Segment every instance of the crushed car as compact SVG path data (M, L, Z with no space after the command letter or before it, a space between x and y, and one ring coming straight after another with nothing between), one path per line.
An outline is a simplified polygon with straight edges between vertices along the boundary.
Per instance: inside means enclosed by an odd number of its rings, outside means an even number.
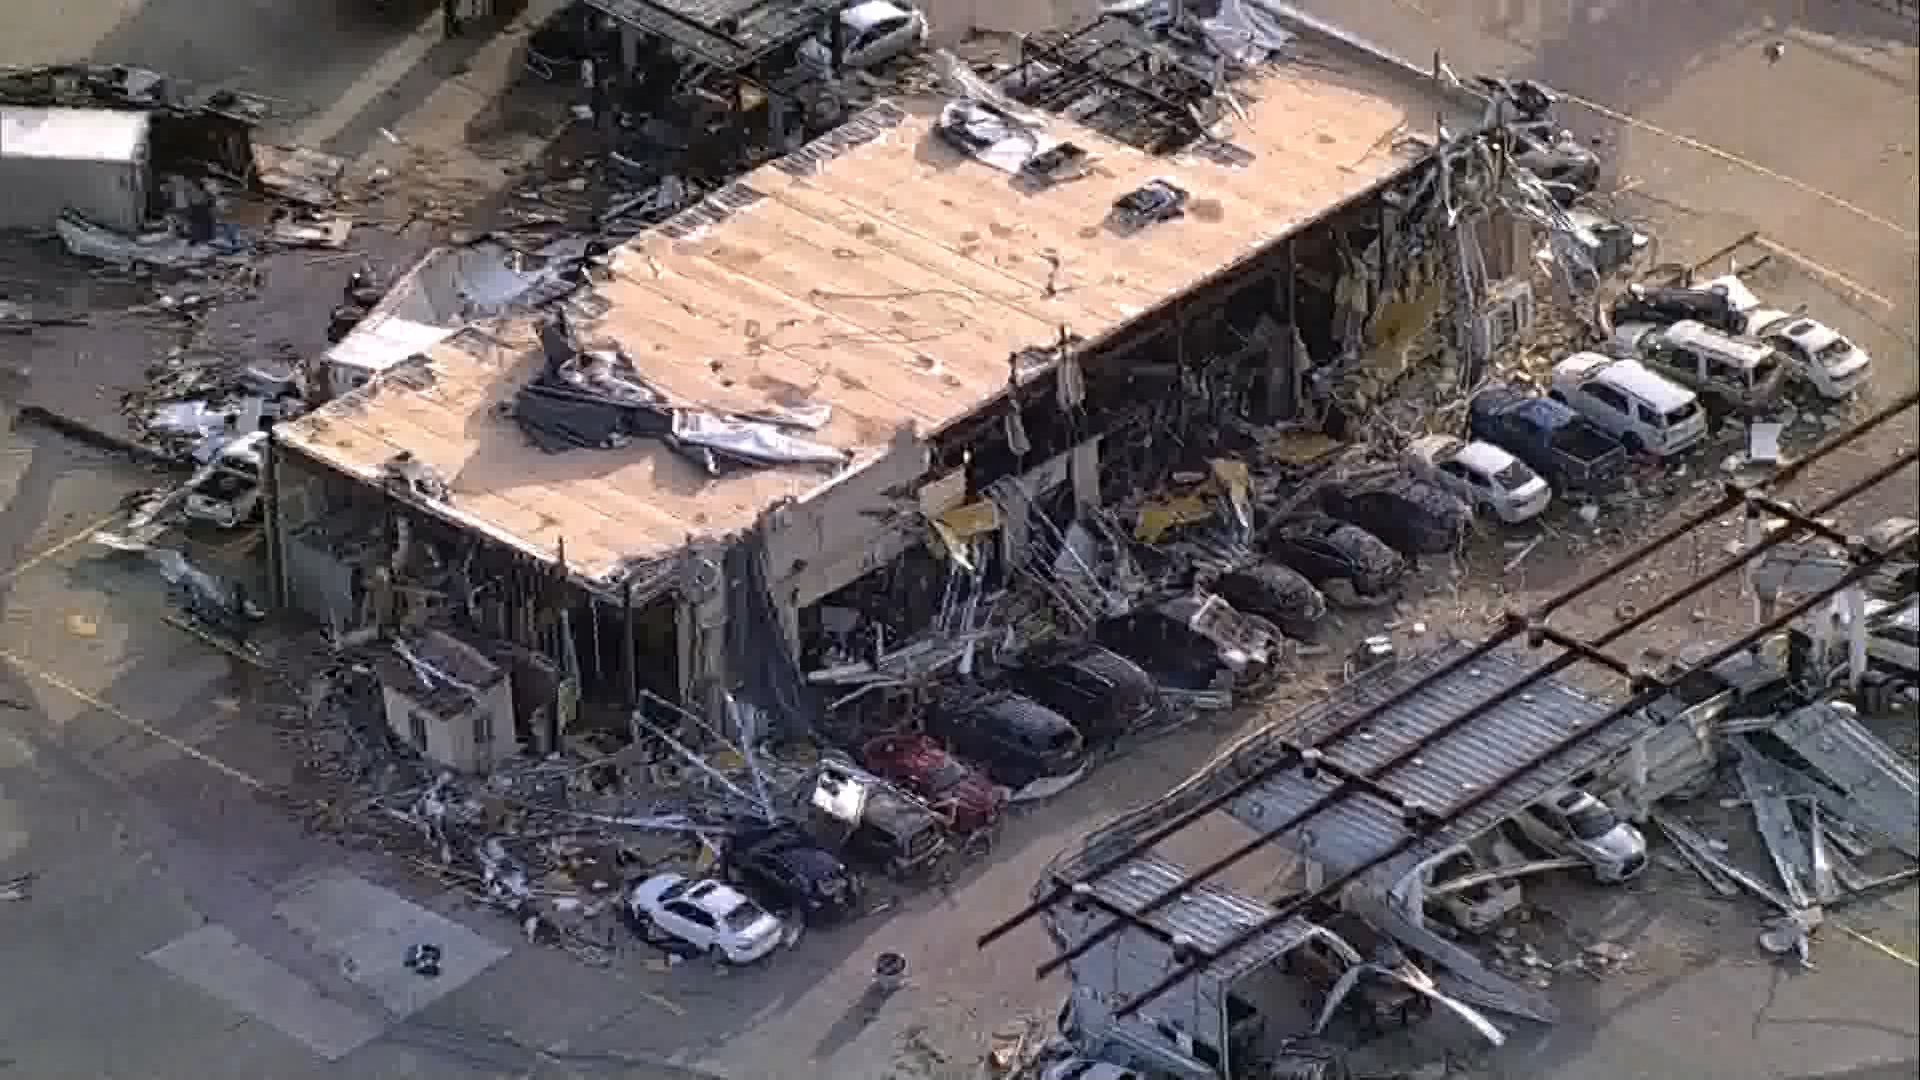
M1396 470L1380 475L1326 483L1317 491L1321 508L1330 516L1357 525L1406 556L1441 555L1456 550L1464 540L1471 515L1466 503L1442 487Z
M1290 567L1271 562L1261 562L1222 573L1211 582L1211 590L1240 611L1263 618L1274 624L1289 638L1306 640L1312 637L1327 611L1327 599L1304 575Z
M1692 321L1728 334L1740 334L1746 331L1746 320L1725 292L1706 288L1652 287L1635 284L1628 287L1628 293L1613 303L1609 312L1611 325L1617 327L1629 324L1669 325L1684 321Z
M1132 732L1150 729L1167 720L1168 708L1153 677L1127 657L1095 644L1081 644L1040 651L1008 673L1008 683L1019 693L1065 718L1094 746L1107 745Z
M924 734L899 733L879 736L868 741L861 749L862 764L875 775L906 788L947 819L950 827L962 833L991 828L999 823L1008 793L979 770L949 752L936 740Z
M793 823L779 823L747 830L729 840L723 861L726 876L776 907L793 912L810 925L840 920L854 914L862 892L858 878L838 857Z
M1325 514L1308 514L1289 517L1270 529L1261 540L1266 554L1297 571L1319 588L1332 581L1346 581L1355 594L1364 598L1385 596L1399 583L1406 569L1405 559L1392 547L1362 528Z
M1619 440L1630 452L1648 454L1661 458L1677 456L1704 442L1708 435L1707 415L1695 393L1630 358L1612 358L1593 352L1577 352L1557 362L1552 371L1550 396L1576 411Z
M1030 699L1006 691L992 691L981 695L955 694L935 703L926 715L926 730L964 757L979 763L995 781L1011 790L1015 800L1039 798L1065 788L1083 776L1087 766L1087 744L1081 732L1062 715Z
M1611 344L1616 355L1638 359L1659 374L1698 393L1719 415L1750 415L1768 408L1778 399L1788 371L1780 355L1769 346L1753 340L1730 335L1689 319L1662 326L1644 323L1616 324Z
M1616 814L1607 804L1588 792L1570 787L1553 793L1509 819L1521 839L1551 855L1578 857L1590 867L1597 882L1616 885L1631 879L1647 868L1647 842L1639 830Z
M1735 275L1726 275L1706 282L1706 290L1724 297L1741 318L1740 332L1775 347L1791 361L1793 373L1824 397L1837 400L1853 396L1868 380L1871 373L1871 357L1854 343L1825 324L1801 314L1770 309Z
M263 450L268 436L266 432L253 432L228 442L186 484L183 512L188 520L209 524L222 529L232 529L258 520L263 514L262 491Z
M1561 402L1531 395L1504 384L1493 384L1475 395L1469 403L1468 430L1470 437L1495 444L1517 456L1560 491L1594 492L1612 485L1625 473L1629 461L1626 449L1617 439Z
M1139 667L1151 673L1157 685L1188 692L1212 690L1226 685L1239 695L1258 696L1272 687L1282 673L1280 650L1285 639L1276 626L1257 616L1238 612L1223 599L1212 594L1196 593L1171 598L1101 622L1095 629L1095 638L1105 647L1132 659Z
M1413 440L1406 453L1411 468L1449 490L1472 507L1474 511L1513 525L1526 522L1541 514L1551 502L1551 488L1547 481L1514 455L1491 443L1442 435L1430 435Z
M889 876L902 882L929 873L952 849L951 834L938 814L906 792L844 760L830 758L820 762L807 805L819 830L837 837L846 856L880 868Z

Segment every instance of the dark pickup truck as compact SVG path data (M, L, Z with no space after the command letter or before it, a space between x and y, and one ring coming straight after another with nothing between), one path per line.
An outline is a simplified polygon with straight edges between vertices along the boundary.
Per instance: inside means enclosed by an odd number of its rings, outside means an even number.
M1560 490L1597 490L1615 481L1625 472L1629 457L1623 445L1603 430L1559 402L1526 394L1511 387L1496 384L1475 395L1469 406L1469 436L1498 445L1518 457Z

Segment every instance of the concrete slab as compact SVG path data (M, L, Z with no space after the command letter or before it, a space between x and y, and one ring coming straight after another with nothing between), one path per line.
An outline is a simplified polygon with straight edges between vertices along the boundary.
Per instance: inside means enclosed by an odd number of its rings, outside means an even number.
M336 959L346 977L369 991L397 1018L407 1018L465 984L508 954L509 950L453 921L355 875L336 871L314 879L276 906L275 914L306 939L315 950ZM422 977L403 965L408 949L418 944L432 944L442 950L441 973L435 978Z
M146 955L152 963L233 1007L276 1028L328 1061L338 1060L384 1033L384 1023L324 997L312 986L238 940L229 930L217 924L207 924Z

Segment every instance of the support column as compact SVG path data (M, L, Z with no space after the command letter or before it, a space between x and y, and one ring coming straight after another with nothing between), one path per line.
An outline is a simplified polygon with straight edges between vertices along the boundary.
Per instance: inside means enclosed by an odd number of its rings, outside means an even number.
M1100 467L1099 438L1095 437L1077 445L1073 448L1069 462L1069 474L1076 505L1085 508L1096 508L1100 506Z
M281 547L283 523L279 505L280 487L280 455L277 443L270 434L264 445L262 486L269 606L277 610L287 606L289 590L285 579L284 558Z

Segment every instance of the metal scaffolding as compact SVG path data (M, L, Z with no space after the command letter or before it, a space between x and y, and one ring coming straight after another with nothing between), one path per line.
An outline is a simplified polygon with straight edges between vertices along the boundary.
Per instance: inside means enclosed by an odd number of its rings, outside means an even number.
M1919 461L1920 453L1910 449L1804 512L1768 493L1914 406L1920 394L1910 393L1798 460L1783 467L1764 483L1727 482L1719 499L1527 612L1510 612L1500 629L1459 656L1351 718L1312 747L1290 747L1278 759L1153 830L1075 880L1057 878L1045 895L978 938L983 948L1054 905L1067 900L1095 907L1113 917L1102 929L1037 967L1042 978L1130 926L1166 940L1148 917L1253 853L1355 795L1369 795L1399 810L1409 835L1390 849L1285 904L1216 950L1182 949L1183 960L1158 984L1121 1005L1114 1015L1125 1017L1212 963L1255 940L1472 811L1533 770L1636 713L1688 673L1710 667L1766 638L1868 576L1894 553L1872 551L1818 519ZM1531 686L1584 660L1626 678L1633 691L1627 702L1494 781L1444 808L1404 802L1382 781L1440 739L1526 691ZM1608 647L1712 585L1749 567L1767 551L1806 533L1843 543L1852 555L1853 569L1836 581L1695 664L1656 675L1608 652ZM1325 771L1338 785L1305 809L1197 871L1133 912L1100 901L1091 884L1293 765ZM1770 531L1749 528L1751 542L1735 556L1589 642L1547 626L1548 617L1677 540L1737 509L1755 526L1769 516L1785 520L1788 526ZM1421 691L1515 641L1536 648L1551 644L1563 651L1517 683L1466 710L1369 773L1340 768L1327 759L1341 741Z

